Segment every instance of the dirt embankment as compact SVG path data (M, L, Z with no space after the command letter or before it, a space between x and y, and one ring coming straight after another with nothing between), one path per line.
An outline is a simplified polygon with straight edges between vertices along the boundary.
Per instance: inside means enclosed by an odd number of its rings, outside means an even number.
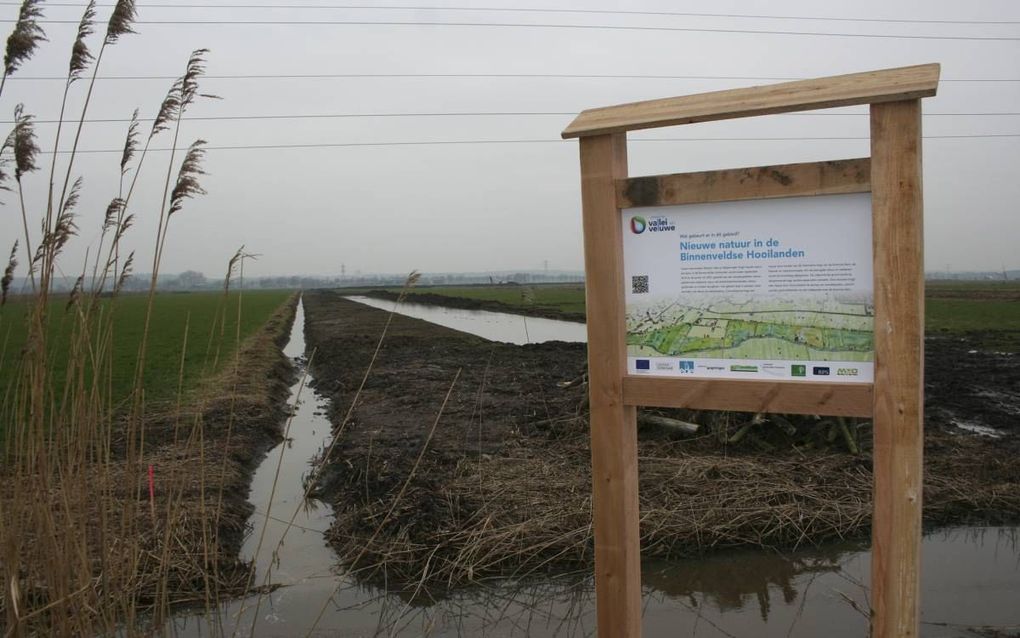
M481 310L583 323L585 319L584 313L572 312L565 312L555 307L545 307L539 304L535 304L524 306L509 304L494 300L475 299L464 297L457 297L418 291L405 294L405 302L470 310ZM401 293L381 289L365 292L366 296L395 301Z
M329 539L347 566L387 581L453 586L490 574L587 564L592 555L590 476L585 385L576 382L586 366L583 344L548 343L521 347L494 343L406 317L395 316L350 419L343 421L387 322L388 313L351 302L331 291L306 294L307 341L315 350L314 371L319 391L333 399L333 419L339 438L319 489L338 512ZM753 414L670 412L671 416L701 424L694 437L642 426L639 431L643 555L647 557L671 557L731 546L785 547L868 534L871 512L870 425L862 423L817 422L811 419L770 420L745 428ZM1015 356L1003 356L1008 365L990 372L978 357L964 376L929 370L925 519L931 525L973 521L1020 521L1020 427L1016 411L1001 403L986 414L976 408L983 391L1004 392L1019 385L1020 369ZM995 422L1004 438L990 439L965 433L950 423L960 412ZM936 341L928 343L929 365L941 366L959 356L957 345ZM840 448L843 424L863 450L856 456Z
M131 615L145 608L157 621L177 604L195 605L238 594L244 589L248 568L238 557L252 508L247 499L253 472L265 453L281 439L294 367L280 349L287 341L297 302L296 294L270 318L266 325L242 343L235 359L232 354L220 373L209 379L179 407L174 401L144 410L144 444L140 458L127 454L125 415L115 424L107 461L89 458L82 467L73 467L75 480L62 482L30 502L12 498L13 479L0 482L0 505L6 526L23 530L16 542L24 579L9 584L26 609L49 609L45 604L60 595L61 571L45 553L57 545L67 547L66 570L78 582L88 583L74 594L92 602L78 607L78 627L134 625L143 621ZM32 539L45 531L35 522L45 510L56 523L45 543ZM45 613L28 616L47 633ZM23 483L31 479L23 474L18 477ZM77 600L65 595L61 602Z
M210 570L218 578L215 588L223 598L241 593L248 575L248 565L239 559L248 520L254 509L248 499L253 474L270 449L283 439L283 426L289 414L290 387L295 379L294 365L282 350L289 338L298 301L297 293L272 315L260 330L242 342L236 360L232 356L221 373L208 380L180 410L168 406L164 412L148 416L146 462L152 464L156 478L156 496L166 511L181 545L176 551L184 559L169 566L172 583L178 587L174 593L184 603L203 596ZM157 527L166 527L167 520L160 520Z

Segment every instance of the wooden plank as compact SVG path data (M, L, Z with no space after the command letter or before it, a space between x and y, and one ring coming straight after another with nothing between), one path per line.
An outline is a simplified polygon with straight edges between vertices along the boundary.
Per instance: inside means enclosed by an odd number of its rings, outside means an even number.
M638 207L676 205L728 201L868 192L870 188L870 158L851 159L756 167L617 179L617 206L622 209Z
M919 99L871 106L875 325L874 480L874 514L872 528L872 635L878 638L918 637L923 460L923 328L924 306L922 185L921 156L921 109Z
M581 184L585 256L590 415L594 518L597 619L599 635L626 638L639 637L641 630L641 600L636 409L622 402L622 379L626 370L625 320L621 215L615 204L615 181L627 175L626 139L624 135L607 135L586 138L580 141Z
M872 383L832 383L797 381L771 381L728 379L691 379L629 375L624 378L623 395L625 404L638 406L798 414L867 417L872 416Z
M585 110L562 132L563 139L734 118L913 99L935 95L940 71L938 63L888 69L859 73L653 100Z

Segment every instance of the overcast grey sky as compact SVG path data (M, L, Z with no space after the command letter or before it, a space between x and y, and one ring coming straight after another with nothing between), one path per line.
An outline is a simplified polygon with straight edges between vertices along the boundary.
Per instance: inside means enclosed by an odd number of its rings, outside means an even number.
M177 76L194 48L208 47L208 75L296 74L544 74L740 76L745 78L812 77L930 62L943 64L939 95L924 102L924 161L927 270L1020 268L1016 244L1020 234L1020 137L938 137L1020 133L1020 3L1010 0L963 3L944 0L861 0L855 3L622 0L523 2L500 0L459 6L659 11L900 20L956 20L1013 22L1004 24L870 22L722 17L406 9L301 9L297 5L343 5L342 0L302 0L286 9L157 7L140 1L137 31L106 51L99 76ZM240 244L263 256L247 270L253 274L338 274L342 262L349 272L462 271L521 269L582 269L577 141L555 141L575 111L615 103L769 83L766 79L373 77L310 79L205 79L202 88L224 99L197 103L190 116L282 115L360 113L541 112L547 115L279 119L184 122L180 146L202 137L212 146L476 140L550 140L546 143L389 146L255 150L210 150L202 183L210 194L189 202L173 220L162 271L200 270L217 277ZM866 108L831 110L842 115L784 115L631 133L630 172L634 175L868 156ZM27 78L64 75L75 25L46 24L49 42L9 81L0 100L1 119L10 120L16 103L43 120L57 117L63 82ZM96 244L106 203L116 194L119 154L79 155L74 172L85 176L79 235L61 262L65 272L78 272L87 248ZM148 156L132 206L138 220L126 241L139 252L138 272L148 271L168 152ZM136 106L146 118L155 113L170 80L98 81L89 118L128 118ZM653 26L717 31L574 29L530 27L314 24L143 24L165 20L290 21L372 21ZM79 146L83 149L120 149L127 123L88 124ZM721 32L717 30L756 30L1013 39L993 40L891 38ZM0 248L6 251L22 230L15 198L5 193ZM46 170L25 178L30 215L45 205ZM852 137L860 139L744 140L638 142L651 137L737 138ZM82 8L44 4L47 19L77 21ZM74 84L68 111L76 120L87 81ZM43 148L51 148L54 125L38 125ZM0 18L14 20L18 3L3 2ZM445 0L419 0L419 6L452 6ZM251 0L250 4L289 4L282 0ZM154 145L170 146L164 135ZM1010 115L933 115L949 113Z

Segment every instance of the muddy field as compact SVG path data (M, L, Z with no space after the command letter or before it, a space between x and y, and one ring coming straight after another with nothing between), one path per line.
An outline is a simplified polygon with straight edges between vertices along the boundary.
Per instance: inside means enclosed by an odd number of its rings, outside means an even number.
M342 562L368 579L435 588L453 587L492 574L587 566L592 556L590 482L583 344L552 343L523 346L500 344L351 302L332 291L306 293L307 338L319 391L333 399L331 419L339 439L316 491L335 505L336 519L329 537ZM753 414L670 412L664 415L700 424L696 436L646 424L639 426L643 552L646 557L675 557L735 546L788 547L867 535L870 523L870 424L819 422L809 418L770 419L750 425ZM1014 354L982 350L981 335L929 339L927 346L927 391L925 520L929 526L966 522L1014 522L1020 519L1020 429L1016 388L1020 387L1020 362ZM1000 438L980 436L957 425L992 427ZM862 451L852 455L841 426Z

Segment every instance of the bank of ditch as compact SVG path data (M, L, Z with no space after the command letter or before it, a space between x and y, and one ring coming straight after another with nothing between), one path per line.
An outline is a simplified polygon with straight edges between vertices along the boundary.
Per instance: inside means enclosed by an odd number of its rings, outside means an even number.
M290 335L299 295L295 293L269 318L265 325L241 344L236 359L226 364L220 373L204 381L182 406L167 404L147 417L148 463L153 465L158 509L157 531L172 527L178 545L173 554L179 558L169 567L174 586L164 594L166 607L206 600L210 592L222 599L240 594L245 588L249 567L239 556L247 531L246 525L254 509L248 499L252 476L268 451L283 439L283 427L289 414L290 386L297 376L291 360L282 351ZM211 592L206 591L212 573L217 579ZM169 566L152 564L155 571L166 572Z
M249 567L239 556L252 508L247 499L253 472L267 451L282 438L282 427L288 413L289 386L295 375L291 362L282 353L293 319L298 295L293 295L253 334L242 342L219 373L207 378L184 398L148 406L144 415L144 452L141 458L130 459L124 433L113 432L106 459L90 459L83 467L66 469L74 479L61 482L55 487L36 489L25 475L0 481L0 503L7 540L16 539L18 547L4 547L3 562L19 561L21 580L8 584L22 614L39 608L27 618L39 629L74 626L73 633L95 627L137 629L152 619L157 623L178 605L216 606L216 600L240 594L245 589ZM73 592L54 590L62 585L63 573L82 585ZM47 554L56 545L64 547L63 568ZM76 618L48 617L54 613L64 614L67 608L75 609ZM36 539L48 529L54 536L43 544ZM17 617L19 609L7 609L7 618Z
M314 371L319 393L330 397L337 443L315 490L333 503L336 518L328 537L343 563L366 579L436 589L454 587L489 576L588 566L593 554L584 344L554 342L521 346L501 344L352 302L335 291L314 291L305 296L308 344L315 349ZM753 414L670 412L664 416L699 425L695 436L648 424L639 426L642 549L646 558L672 558L731 547L786 548L868 535L871 513L870 426L865 423L819 423L809 419L755 419ZM960 406L937 407L952 384L947 376L929 375L929 415L926 430L925 521L928 526L976 522L997 523L1020 521L1020 424L1006 406L995 439L968 434L952 422ZM344 419L388 321L388 331L350 419ZM932 361L957 356L951 345L935 341L927 347ZM1014 359L1011 370L994 375L995 383L1016 383L1020 370ZM851 454L841 442L845 429L860 451ZM968 375L972 385L987 384L976 366Z

